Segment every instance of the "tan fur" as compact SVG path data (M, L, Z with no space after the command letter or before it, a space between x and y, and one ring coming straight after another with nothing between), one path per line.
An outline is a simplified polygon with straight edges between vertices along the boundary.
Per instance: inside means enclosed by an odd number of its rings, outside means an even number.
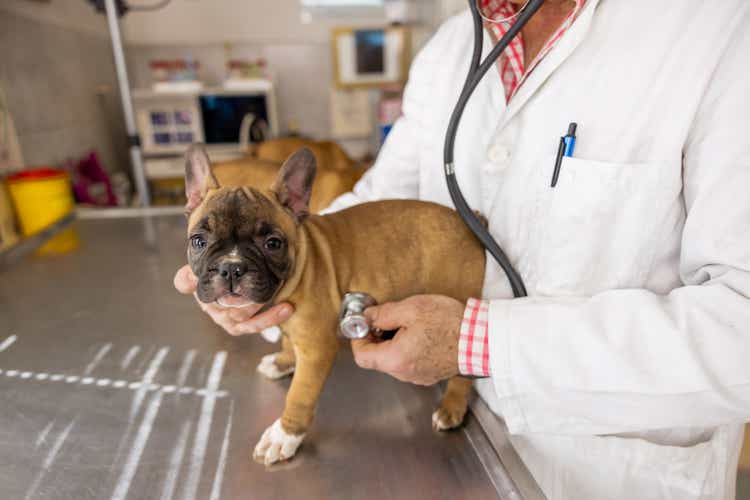
M480 296L484 273L485 252L454 210L432 203L407 200L396 200L367 203L325 216L311 215L298 225L293 215L279 203L274 193L267 189L255 193L265 200L249 200L247 210L254 210L254 216L273 221L287 235L292 268L273 302L289 301L295 306L295 315L281 326L285 336L283 350L276 359L278 369L289 368L291 363L297 365L281 420L282 430L291 435L304 436L313 418L317 401L335 360L338 348L337 317L343 295L350 290L368 292L380 303L400 300L416 294L443 294L464 302L469 298ZM222 188L209 190L200 206L190 214L189 228L211 212L210 208L245 184L258 186L257 180L249 181L242 168L217 165L212 169ZM440 430L460 425L466 411L471 380L456 378L450 380L438 411L441 421Z
M295 366L296 360L293 344L287 335L282 336L282 349L276 356L274 360L277 369L281 372L285 372L290 368Z
M356 169L357 165L344 151L339 145L331 141L315 141L307 139L291 137L272 139L253 146L252 153L256 158L280 164L295 152L304 147L310 149L316 158L318 164L321 168L339 171Z
M461 377L454 377L449 380L444 394L439 407L436 411L436 419L433 423L433 427L437 430L442 430L455 428L463 422L468 406L468 398L470 394L473 380Z
M296 248L295 271L278 296L277 301L288 300L296 307L295 315L282 327L294 346L296 357L296 370L282 418L283 429L292 434L304 434L312 419L316 402L335 359L338 347L336 319L343 294L351 290L365 290L379 302L400 300L415 294L432 293L450 296L462 302L480 295L484 271L485 257L483 249L453 210L432 203L395 200L363 204L328 216L312 216L298 228L295 243ZM450 382L440 408L458 425L465 414L471 382L463 379Z

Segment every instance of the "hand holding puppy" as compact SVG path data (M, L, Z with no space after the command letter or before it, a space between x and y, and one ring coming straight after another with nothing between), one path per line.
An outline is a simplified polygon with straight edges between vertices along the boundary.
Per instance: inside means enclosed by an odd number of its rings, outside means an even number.
M241 308L234 308L224 307L214 303L207 304L197 300L201 309L209 315L213 321L231 335L235 336L258 333L267 328L278 325L290 318L294 311L292 306L287 303L278 304L256 316L262 305L254 305ZM174 278L174 286L181 294L194 294L197 287L197 278L187 264L178 270Z
M382 330L399 330L392 340L383 341L371 335L365 339L353 340L352 344L355 360L360 367L384 372L402 381L422 385L431 385L458 374L458 343L460 327L465 306L451 297L436 295L417 295L399 302L392 302L368 308L365 312L373 327Z

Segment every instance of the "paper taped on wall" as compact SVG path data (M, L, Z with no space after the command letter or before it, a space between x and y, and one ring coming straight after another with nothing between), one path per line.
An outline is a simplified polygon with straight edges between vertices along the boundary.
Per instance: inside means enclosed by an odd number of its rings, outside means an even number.
M7 103L3 89L0 86L0 176L23 167L23 162L20 147L14 125Z
M366 137L372 134L373 128L372 106L369 101L369 94L367 90L340 90L331 88L331 130L333 137L341 139Z

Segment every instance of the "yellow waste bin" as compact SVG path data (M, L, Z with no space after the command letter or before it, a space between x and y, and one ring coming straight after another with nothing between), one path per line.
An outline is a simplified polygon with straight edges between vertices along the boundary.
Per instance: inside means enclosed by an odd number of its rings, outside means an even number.
M72 193L69 175L66 171L47 167L42 167L23 171L8 177L7 183L23 235L30 236L48 227L74 211L75 205ZM68 252L77 248L79 244L78 236L74 227L70 226L52 238L37 250L37 254L55 254Z

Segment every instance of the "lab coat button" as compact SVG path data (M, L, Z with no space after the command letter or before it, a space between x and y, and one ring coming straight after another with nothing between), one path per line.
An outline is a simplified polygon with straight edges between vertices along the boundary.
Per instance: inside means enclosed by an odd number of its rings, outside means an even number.
M502 145L496 144L491 147L488 152L488 159L493 163L497 165L505 164L510 157L510 150L506 147Z

